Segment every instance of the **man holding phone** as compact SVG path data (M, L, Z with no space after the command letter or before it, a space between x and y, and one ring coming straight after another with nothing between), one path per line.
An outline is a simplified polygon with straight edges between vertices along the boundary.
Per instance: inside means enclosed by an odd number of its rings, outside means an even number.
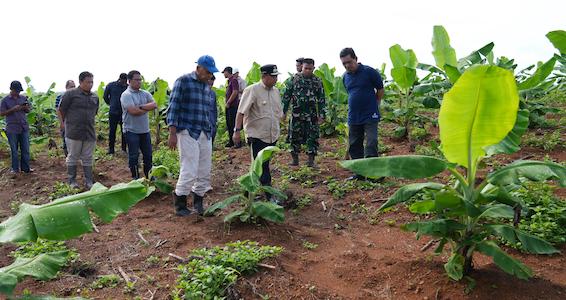
M3 99L0 104L0 116L6 116L6 133L11 150L11 173L16 174L21 171L25 173L33 172L29 164L30 155L29 148L29 126L25 115L30 112L31 106L27 98L19 93L24 89L19 81L13 81L10 85L10 94ZM18 148L20 151L20 155L18 155Z

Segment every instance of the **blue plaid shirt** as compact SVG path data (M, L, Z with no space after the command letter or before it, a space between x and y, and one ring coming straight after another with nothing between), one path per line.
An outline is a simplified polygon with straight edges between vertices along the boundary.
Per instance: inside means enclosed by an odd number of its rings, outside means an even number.
M191 73L183 75L175 81L170 97L169 106L167 116L167 122L168 126L175 126L178 132L182 130L187 129L191 137L198 141L201 132L205 132L207 139L211 139L212 126L209 115L212 110L212 102L210 96L211 91L207 83L200 82L197 78L196 71Z

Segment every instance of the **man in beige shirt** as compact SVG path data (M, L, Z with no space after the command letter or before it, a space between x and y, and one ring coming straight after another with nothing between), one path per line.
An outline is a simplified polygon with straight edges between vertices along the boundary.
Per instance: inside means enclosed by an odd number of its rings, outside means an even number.
M279 73L276 65L268 64L260 68L262 75L261 81L247 87L244 91L239 105L233 137L235 143L240 143L240 133L243 124L248 142L252 150L252 157L255 159L258 153L266 147L275 145L280 134L280 121L283 116L283 112L281 104L280 92L275 86ZM271 186L271 177L268 160L263 165L263 172L260 178L261 184ZM271 200L271 195L267 194L268 199Z

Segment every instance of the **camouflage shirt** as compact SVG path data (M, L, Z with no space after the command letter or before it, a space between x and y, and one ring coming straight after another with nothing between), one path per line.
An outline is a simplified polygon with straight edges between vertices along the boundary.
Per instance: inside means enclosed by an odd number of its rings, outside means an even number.
M283 110L285 115L290 106L291 108L292 117L297 118L305 119L325 116L325 96L322 81L317 77L313 75L312 77L308 78L297 72L288 82L283 97Z

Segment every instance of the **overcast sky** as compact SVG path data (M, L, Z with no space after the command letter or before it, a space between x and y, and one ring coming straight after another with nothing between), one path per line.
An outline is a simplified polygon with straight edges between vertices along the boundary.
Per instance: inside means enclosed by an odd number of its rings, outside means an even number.
M314 58L318 66L324 62L336 67L338 75L344 72L337 53L344 47L353 47L362 63L378 67L384 62L390 65L388 48L397 43L416 52L419 62L434 64L431 43L433 25L444 25L459 59L493 40L495 55L515 58L521 67L549 59L556 50L544 35L550 31L560 29L566 30L566 1L499 1L495 0L455 1L410 1L406 0L386 1L304 1L287 0L281 1L254 0L250 1L185 1L153 0L121 1L20 0L16 1L1 1L0 35L3 39L0 55L0 92L7 93L12 80L24 81L24 76L31 76L32 84L42 92L54 81L57 85L56 90L62 90L67 79L77 79L79 72L87 70L94 74L95 83L115 81L121 72L137 69L150 81L159 76L171 84L178 77L195 69L195 60L204 53L213 56L219 69L228 66L238 67L244 77L254 60L261 64L275 63L285 73L294 71L294 60L301 56Z

